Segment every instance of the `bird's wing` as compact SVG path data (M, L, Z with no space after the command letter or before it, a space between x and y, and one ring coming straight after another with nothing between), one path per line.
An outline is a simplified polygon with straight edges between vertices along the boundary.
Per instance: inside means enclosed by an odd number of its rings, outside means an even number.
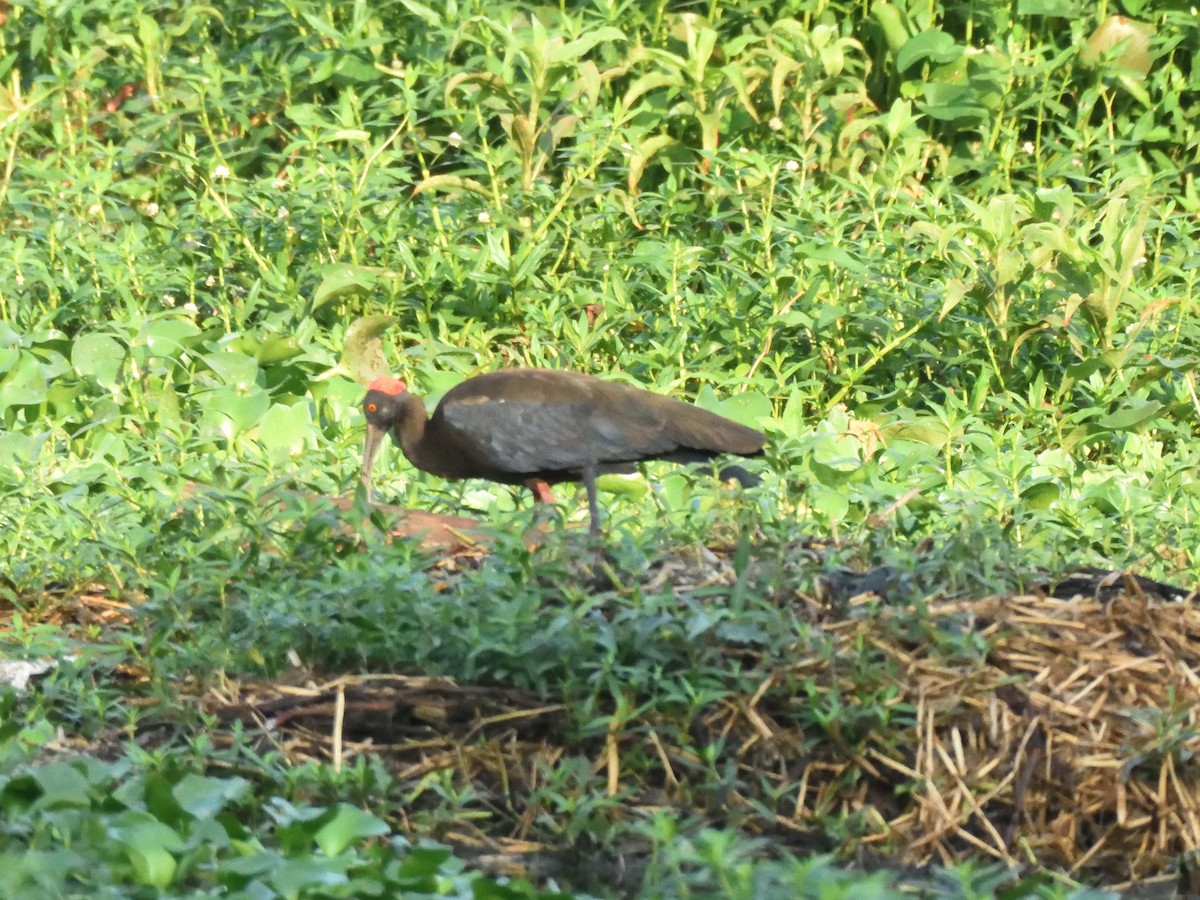
M660 425L656 428L642 416L632 416L638 427L588 403L576 400L559 401L545 400L491 399L486 402L455 402L443 404L440 410L444 428L451 432L456 443L473 462L490 470L515 474L558 471L576 471L586 466L633 460L669 451L673 445Z

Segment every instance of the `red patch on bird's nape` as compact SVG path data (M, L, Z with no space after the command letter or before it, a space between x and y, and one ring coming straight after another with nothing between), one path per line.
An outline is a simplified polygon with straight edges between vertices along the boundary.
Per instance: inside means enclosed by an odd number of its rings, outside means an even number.
M407 390L407 385L403 381L388 375L382 375L375 378L368 387L368 392L373 391L382 393L392 396L398 396Z

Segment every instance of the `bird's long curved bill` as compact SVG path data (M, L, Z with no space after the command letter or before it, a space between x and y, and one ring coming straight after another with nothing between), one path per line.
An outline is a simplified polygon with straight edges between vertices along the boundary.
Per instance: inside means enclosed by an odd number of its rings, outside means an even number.
M386 436L386 431L368 423L366 430L366 436L363 453L363 459L361 473L361 479L365 490L368 503L372 501L371 479L375 459Z

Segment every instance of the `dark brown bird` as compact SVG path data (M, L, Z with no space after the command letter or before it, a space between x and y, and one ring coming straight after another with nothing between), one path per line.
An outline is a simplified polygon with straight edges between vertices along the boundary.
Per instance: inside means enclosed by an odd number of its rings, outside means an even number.
M630 472L639 461L659 459L685 463L703 462L725 452L748 457L762 455L765 434L688 403L637 388L570 371L518 368L475 376L447 391L430 418L422 400L408 391L404 381L380 375L370 385L362 406L368 423L361 478L369 493L373 463L385 434L390 432L407 459L419 469L448 479L477 478L529 487L538 501L552 502L550 484L582 480L588 495L591 536L600 533L596 478L600 472ZM754 478L734 465L727 472L745 485Z

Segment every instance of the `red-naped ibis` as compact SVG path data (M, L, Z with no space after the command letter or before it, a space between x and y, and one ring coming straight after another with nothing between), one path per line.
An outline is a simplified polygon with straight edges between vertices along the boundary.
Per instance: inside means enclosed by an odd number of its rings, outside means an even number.
M703 462L721 454L761 456L765 434L700 408L656 393L570 371L518 368L474 376L448 391L429 418L423 401L411 393L404 382L387 375L373 379L362 405L368 424L361 477L369 495L373 462L385 435L390 432L407 459L419 469L446 478L477 478L529 487L539 501L552 501L549 484L582 480L588 495L591 536L600 533L596 480L598 473L631 471L638 462L658 459L687 463ZM734 465L727 472L744 483L752 477Z

